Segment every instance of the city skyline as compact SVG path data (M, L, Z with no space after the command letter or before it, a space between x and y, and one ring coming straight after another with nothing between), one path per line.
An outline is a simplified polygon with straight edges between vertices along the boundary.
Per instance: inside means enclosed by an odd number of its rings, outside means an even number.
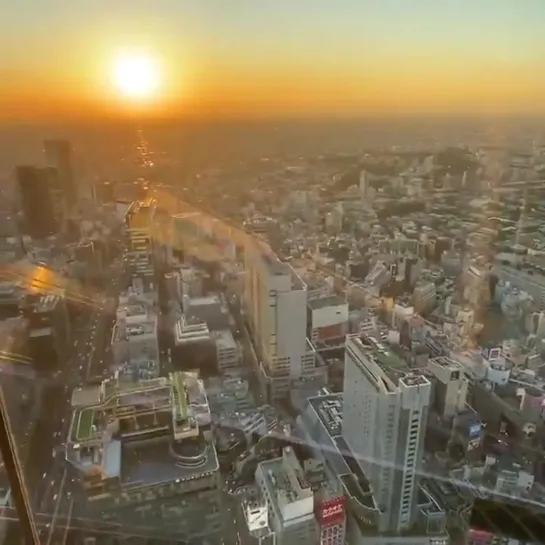
M343 117L355 115L458 114L462 113L513 114L542 113L545 82L539 70L545 49L539 38L544 25L545 5L532 0L523 4L488 0L463 8L455 2L437 4L428 0L406 3L394 0L372 5L348 0L333 5L321 0L295 4L284 1L258 5L240 1L228 6L216 1L193 3L159 0L151 13L146 2L79 2L77 6L45 1L1 7L0 74L4 83L0 96L2 118L37 118L135 114L140 116L179 117L313 117L320 116ZM141 49L152 54L162 69L161 85L152 103L129 104L111 84L111 66L120 51Z

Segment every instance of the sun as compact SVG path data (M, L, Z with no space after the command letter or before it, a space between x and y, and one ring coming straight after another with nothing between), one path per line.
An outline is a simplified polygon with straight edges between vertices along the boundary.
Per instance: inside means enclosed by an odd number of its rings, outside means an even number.
M129 98L141 100L150 99L154 98L157 94L161 79L159 64L154 57L146 53L135 52L120 55L116 58L113 67L113 74L114 82L119 92Z

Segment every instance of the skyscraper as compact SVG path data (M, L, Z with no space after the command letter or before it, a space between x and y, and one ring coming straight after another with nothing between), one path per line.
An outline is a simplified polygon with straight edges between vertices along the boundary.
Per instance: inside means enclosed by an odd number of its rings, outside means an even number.
M423 453L428 407L430 402L431 383L423 376L413 374L401 359L379 342L372 338L349 335L346 344L342 433L369 482L377 504L381 512L381 531L401 532L410 528L415 521L417 514L418 477Z
M316 366L315 350L306 337L307 311L307 287L288 264L282 262L274 255L261 250L258 246L249 245L245 255L246 275L245 297L249 323L261 360L261 374L263 389L267 389L267 396L278 399L289 394L290 387L294 380L315 375L317 371Z
M77 194L74 177L73 166L72 146L69 141L63 140L48 140L44 142L44 149L47 166L57 169L59 185L65 200L66 211L77 201Z
M58 231L58 224L53 197L51 182L51 171L47 169L30 166L21 166L16 168L16 178L20 193L21 203L26 231L32 238L39 239L46 238Z

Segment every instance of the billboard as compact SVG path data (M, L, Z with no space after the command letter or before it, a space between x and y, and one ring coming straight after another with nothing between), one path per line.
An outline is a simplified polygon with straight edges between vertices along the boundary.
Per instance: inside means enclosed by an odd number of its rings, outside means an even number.
M493 362L499 360L501 356L501 348L499 347L493 347L495 348L485 349L483 350L483 354L486 359L488 359L488 361Z
M482 427L482 423L478 423L470 426L468 431L469 437L475 437L480 435Z
M328 525L333 524L337 522L344 517L344 497L341 496L326 502L321 503L318 510L319 514L319 519L322 525Z

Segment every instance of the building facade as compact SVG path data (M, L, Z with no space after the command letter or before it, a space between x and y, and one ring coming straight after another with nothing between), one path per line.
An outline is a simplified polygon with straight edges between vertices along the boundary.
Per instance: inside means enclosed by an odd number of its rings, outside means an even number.
M27 234L34 239L44 239L58 232L59 227L52 194L51 185L50 170L31 166L19 166L16 171L16 175L20 196L24 222Z
M67 472L78 488L74 492L86 499L83 515L107 523L117 523L124 533L131 532L135 535L166 536L186 542L220 544L222 531L221 486L218 460L212 434L210 409L203 383L193 374L175 372L166 377L137 381L123 380L118 376L104 381L99 385L76 389L72 396L73 417L66 443Z
M430 402L431 384L425 377L410 373L396 355L375 339L352 335L347 338L345 365L342 434L367 478L376 501L381 511L380 530L399 532L409 529L414 522L417 514L417 502L418 476L423 454L428 408Z
M307 287L288 264L283 263L275 256L263 251L259 247L250 245L246 248L245 265L246 269L245 288L245 300L248 322L261 363L260 368L262 389L267 396L273 399L278 399L288 395L293 382L305 377L311 377L316 371L316 363L315 350L306 335L307 325Z
M73 159L73 150L69 141L63 140L46 140L44 144L45 157L47 166L56 170L58 177L60 191L66 204L66 211L77 201L77 190L75 182Z

